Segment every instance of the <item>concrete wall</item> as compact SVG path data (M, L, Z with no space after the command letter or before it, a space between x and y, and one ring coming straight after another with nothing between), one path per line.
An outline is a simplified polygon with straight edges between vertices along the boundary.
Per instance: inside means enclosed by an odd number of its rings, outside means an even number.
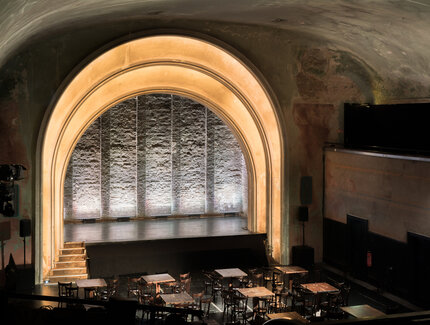
M145 18L111 19L102 17L62 26L33 37L14 52L0 69L0 163L19 163L28 167L28 177L19 183L21 196L20 205L21 216L34 217L36 209L36 198L39 194L36 181L37 140L50 106L56 99L69 75L91 54L113 40L139 32L145 32L160 28L177 29L198 32L221 41L242 55L256 67L267 84L277 105L279 119L283 129L286 185L282 190L284 206L283 235L287 244L284 248L288 252L290 246L301 243L301 226L297 219L297 209L300 204L299 187L301 176L313 176L313 202L310 208L310 220L306 230L307 244L316 248L316 261L321 260L322 253L323 147L324 142L341 142L343 138L343 102L381 102L414 98L430 97L430 86L423 83L411 73L398 77L387 70L379 71L380 65L364 62L361 57L345 48L344 43L317 37L294 30L284 30L263 26L194 20ZM17 233L18 218L14 218L13 239L6 243L6 253L12 252L17 256L22 256L22 242Z
M243 213L247 195L247 173L245 163L239 144L230 129L213 113L204 106L189 99L167 94L155 94L131 98L109 109L88 128L77 144L73 152L66 176L64 192L65 219L136 217L170 215L207 214L234 212Z
M369 231L401 242L406 242L408 231L430 237L430 159L423 161L410 160L399 158L390 158L343 152L326 151L325 186L325 217L334 220L345 223L347 214L369 220Z

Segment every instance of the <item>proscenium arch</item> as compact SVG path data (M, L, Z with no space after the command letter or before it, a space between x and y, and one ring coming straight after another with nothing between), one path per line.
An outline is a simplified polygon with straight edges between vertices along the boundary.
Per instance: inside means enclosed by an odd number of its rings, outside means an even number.
M78 140L88 126L107 109L127 98L146 93L173 93L195 99L214 110L235 132L241 144L248 167L250 195L248 205L248 226L251 231L267 232L273 258L278 261L285 262L282 245L287 246L287 238L281 238L282 228L282 142L281 131L274 104L261 80L239 59L228 51L207 41L188 36L167 35L145 37L129 41L113 48L100 55L81 70L66 87L53 108L45 128L41 150L41 213L40 219L39 258L35 259L39 282L48 276L59 250L63 245L63 187L68 161Z

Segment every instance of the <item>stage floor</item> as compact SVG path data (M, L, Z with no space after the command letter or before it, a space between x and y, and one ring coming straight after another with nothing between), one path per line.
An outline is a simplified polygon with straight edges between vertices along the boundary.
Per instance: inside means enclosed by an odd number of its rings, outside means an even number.
M187 218L147 220L142 220L123 222L103 222L87 224L64 224L64 238L65 242L79 242L84 241L88 243L119 242L157 240L185 238L212 237L246 235L253 234L247 228L247 219L240 217L211 217L206 218Z

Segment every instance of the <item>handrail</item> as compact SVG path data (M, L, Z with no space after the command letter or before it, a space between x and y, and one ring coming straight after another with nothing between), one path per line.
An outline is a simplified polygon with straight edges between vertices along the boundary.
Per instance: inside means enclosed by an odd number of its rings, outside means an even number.
M14 292L15 291L1 290L0 288L0 304L3 304L5 299L7 305L7 299L12 298L32 300L37 300L69 303L76 304L83 304L101 306L108 308L112 306L114 302L108 301L92 300L68 297L64 297L50 296L30 294ZM204 312L201 310L192 309L188 308L179 308L173 307L161 306L138 304L137 300L130 300L129 302L136 302L136 309L142 310L150 312L150 318L151 324L155 319L155 312L162 312L186 315L185 314L193 315L197 317L201 320L203 317Z
M362 318L358 318L338 320L334 320L324 321L324 325L363 325L386 324L395 325L412 324L416 325L425 324L430 324L430 311L420 311L418 312L413 312L394 314L387 315L375 317ZM263 324L272 325L291 324L291 321L286 319L274 319L266 322Z

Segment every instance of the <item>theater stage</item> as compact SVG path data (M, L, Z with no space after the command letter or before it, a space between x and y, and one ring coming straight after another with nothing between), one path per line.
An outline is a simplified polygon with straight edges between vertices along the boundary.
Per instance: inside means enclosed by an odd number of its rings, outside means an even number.
M187 272L193 270L233 267L247 268L267 264L264 242L267 234L252 233L246 229L247 220L240 217L226 217L194 218L183 218L140 220L124 222L103 222L87 224L64 224L64 235L65 241L85 241L89 263L90 277L105 277L141 273L152 273L166 271L173 273Z

